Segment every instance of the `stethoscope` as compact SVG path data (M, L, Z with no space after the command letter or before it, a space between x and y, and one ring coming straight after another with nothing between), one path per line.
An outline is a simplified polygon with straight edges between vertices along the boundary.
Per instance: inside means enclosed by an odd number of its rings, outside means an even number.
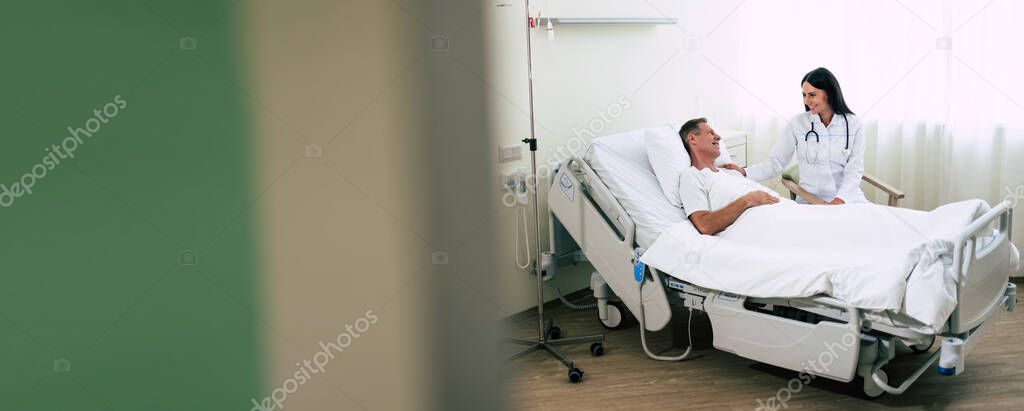
M804 156L807 163L816 164L820 158L821 151L820 138L819 134L815 131L813 117L810 120L810 130L805 135L805 141ZM848 118L844 112L843 116L846 130L846 137L843 152L844 157L849 155L849 144L850 138ZM809 138L813 135L816 141L816 146L814 160L812 161L809 155L809 148L808 146Z

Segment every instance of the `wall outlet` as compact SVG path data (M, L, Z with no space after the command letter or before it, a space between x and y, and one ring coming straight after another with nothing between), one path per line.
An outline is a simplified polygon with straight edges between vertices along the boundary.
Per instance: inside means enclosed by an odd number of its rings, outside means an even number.
M517 179L517 175L515 173L507 172L502 174L501 179L501 187L502 189L511 191L515 190L518 185Z

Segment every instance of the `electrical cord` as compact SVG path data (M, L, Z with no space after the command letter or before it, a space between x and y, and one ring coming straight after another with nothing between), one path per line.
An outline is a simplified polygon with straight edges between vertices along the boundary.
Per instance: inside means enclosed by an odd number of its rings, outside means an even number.
M518 227L520 219L520 214L516 214L516 223L515 236L516 258L516 264L519 269L528 269L532 260L531 259L529 242L528 223L526 213L526 207L518 207L520 210L523 223L523 232L526 254L526 264L520 264L519 232Z
M566 306L574 310L586 310L590 309L597 308L597 303L592 304L582 305L575 304L571 302L564 298L559 288L555 286L555 290L561 302Z
M642 295L643 283L646 281L641 281L639 286L640 292L640 330L642 346L646 354L652 359L662 361L680 361L689 357L693 346L692 341L692 330L691 326L693 310L689 307L689 317L687 325L688 339L689 345L683 354L673 357L655 355L648 348L645 336L646 327L645 322L645 312Z

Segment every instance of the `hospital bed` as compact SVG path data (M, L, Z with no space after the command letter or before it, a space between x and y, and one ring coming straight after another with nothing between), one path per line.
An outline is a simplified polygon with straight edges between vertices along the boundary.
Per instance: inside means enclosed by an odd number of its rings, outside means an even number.
M643 318L641 332L663 330L672 320L673 306L706 312L712 327L714 348L764 363L845 382L861 377L865 395L874 398L884 393L901 394L939 359L940 373L957 375L963 371L965 357L984 329L994 323L1002 311L1012 311L1016 302L1016 286L1007 280L1012 267L1019 266L1019 255L1011 242L1012 211L1008 202L1000 203L976 220L963 232L946 267L956 272L956 308L938 333L929 332L918 323L897 313L863 310L825 294L804 298L751 298L691 284L647 266L640 282L633 276L639 252L650 246L667 227L688 221L682 211L667 202L645 153L643 129L595 139L584 156L567 158L554 175L548 195L552 229L566 232L596 269L590 284L599 302L599 318L607 328L618 326L628 310L635 318ZM900 384L891 385L883 368L897 355L897 345L928 356L921 366ZM830 351L828 366L808 366L825 351ZM942 342L939 349L929 350L937 340Z

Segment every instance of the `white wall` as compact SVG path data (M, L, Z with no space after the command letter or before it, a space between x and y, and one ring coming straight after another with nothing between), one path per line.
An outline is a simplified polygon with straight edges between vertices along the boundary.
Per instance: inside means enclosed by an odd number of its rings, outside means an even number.
M574 149L581 151L593 137L684 119L691 115L693 102L681 94L681 29L671 25L560 25L555 28L555 40L549 41L543 29L533 31L534 84L538 143L538 164L544 165L564 159ZM507 6L492 5L485 8L485 49L488 54L486 72L494 158L492 172L498 174L529 166L529 152L524 148L522 161L498 164L498 145L515 144L529 135L525 8L524 2L512 2ZM500 199L502 192L498 181L494 181L494 195L497 200L491 222L485 228L498 239L496 259L487 263L492 265L499 292L494 298L506 315L536 306L533 276L515 266L515 209L502 206ZM543 5L544 16L561 17L601 16L630 17L677 16L676 1L618 1L548 1ZM561 271L545 290L549 299L555 298L554 285L567 293L589 286L590 264L581 264ZM547 224L542 225L543 246L547 244ZM546 204L546 199L542 192L541 204Z

